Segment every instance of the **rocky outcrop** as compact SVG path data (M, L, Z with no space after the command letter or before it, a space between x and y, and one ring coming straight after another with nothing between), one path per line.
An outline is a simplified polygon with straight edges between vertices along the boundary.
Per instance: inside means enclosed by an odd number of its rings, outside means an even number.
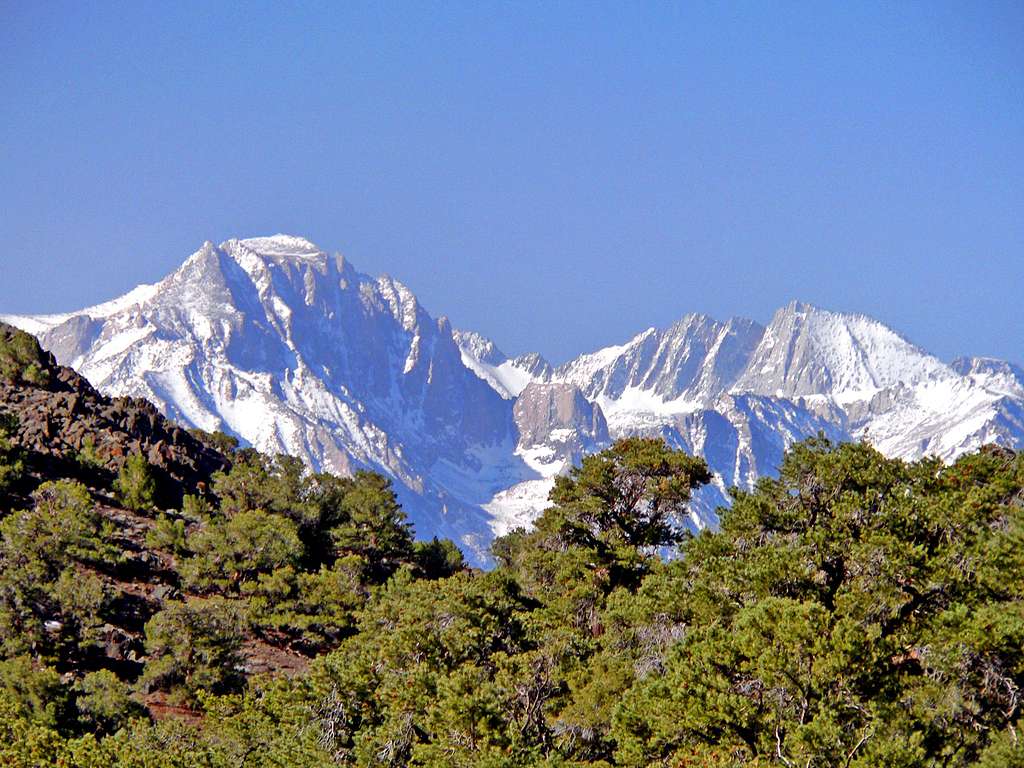
M1024 369L1006 361L991 358L979 357L961 357L954 361L950 366L961 375L968 377L976 384L1010 397L1024 400Z
M0 412L13 416L18 423L13 442L38 461L52 461L83 464L100 472L117 473L129 455L140 454L156 469L162 492L172 501L184 493L193 493L201 483L208 483L212 473L227 467L227 459L185 430L167 419L148 401L136 398L104 396L72 369L58 365L53 355L42 350L32 336L0 322L0 346L7 348L16 345L23 351L22 365L33 370L30 380L19 376L0 378Z
M572 461L577 463L582 453L609 442L607 423L599 406L588 401L578 387L570 384L532 382L524 389L515 402L513 413L519 433L519 447L524 448L541 445L554 447Z
M665 330L649 329L624 345L606 348L577 358L557 368L549 378L569 382L579 386L587 398L611 405L642 392L661 400L706 405L730 388L744 369L765 329L752 321L736 318L723 323L700 314L689 314Z

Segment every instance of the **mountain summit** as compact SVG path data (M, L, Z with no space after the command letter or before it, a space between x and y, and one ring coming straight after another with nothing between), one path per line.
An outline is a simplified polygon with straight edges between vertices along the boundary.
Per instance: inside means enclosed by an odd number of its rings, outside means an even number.
M822 395L850 399L872 395L882 389L902 385L914 386L926 380L947 376L952 371L940 361L912 344L897 333L867 316L832 312L799 302L793 302L776 312L753 353L744 374L736 384L738 390L788 397Z
M947 460L990 441L1016 447L1024 443L1024 375L1013 364L971 357L948 366L874 319L793 302L776 313L767 327L739 317L724 322L689 314L665 330L650 328L625 343L585 354L555 369L535 353L508 359L491 340L429 316L406 286L391 278L362 275L341 255L327 253L304 238L280 235L205 244L169 276L107 303L66 314L0 318L38 336L43 346L106 394L145 397L182 424L230 432L263 451L294 453L314 468L344 473L368 467L389 475L420 534L452 537L480 562L493 535L530 522L543 507L554 476L619 435L655 434L708 460L717 478L693 503L692 526L711 525L730 485L749 487L758 476L774 472L786 446L818 431L837 439L867 439L889 455L912 458L933 453Z

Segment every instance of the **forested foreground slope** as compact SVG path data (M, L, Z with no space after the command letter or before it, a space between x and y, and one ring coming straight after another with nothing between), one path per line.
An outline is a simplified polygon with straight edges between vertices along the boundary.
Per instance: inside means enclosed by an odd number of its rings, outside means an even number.
M777 479L761 479L751 492L737 491L717 530L692 537L676 529L692 492L710 479L705 463L652 439L622 439L556 481L548 507L531 531L516 530L494 542L495 570L469 570L450 541L417 542L385 479L367 472L348 478L306 474L298 462L237 449L226 436L183 432L138 401L107 401L59 367L26 335L4 328L0 349L0 766L132 766L897 766L1024 765L1019 697L1024 667L1024 457L991 447L946 463L887 459L867 445L808 440L789 450Z

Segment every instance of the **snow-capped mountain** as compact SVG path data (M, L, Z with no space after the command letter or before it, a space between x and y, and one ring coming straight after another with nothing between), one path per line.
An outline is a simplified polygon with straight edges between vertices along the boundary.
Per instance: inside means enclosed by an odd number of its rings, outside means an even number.
M648 329L624 345L605 348L594 353L582 355L552 372L548 378L575 384L590 398L600 403L614 429L629 430L639 413L683 413L709 405L728 390L742 373L764 329L752 321L735 318L723 324L702 315L688 315L666 330Z
M355 271L342 257L328 255L303 239L280 236L204 244L181 268L155 285L141 287L119 300L67 315L12 319L106 393L147 397L170 416L189 425L232 432L263 451L301 455L313 468L345 473L361 467L378 468L394 478L419 530L455 537L470 549L483 550L492 535L486 513L438 481L434 465L459 465L470 476L485 463L472 464L474 455L514 443L512 405L464 366L447 319L431 319L404 285L388 277L371 278ZM510 448L506 462L490 470L520 477Z
M947 376L951 369L882 324L865 316L830 312L795 301L776 313L757 344L743 374L735 384L737 390L789 398L818 395L862 399L882 389L899 385L914 386L923 381Z
M1013 424L1018 421L1019 397L998 388L994 368L980 364L976 374L967 376L919 348L881 323L865 316L836 313L794 302L774 315L735 390L799 400L809 408L834 420L834 414L841 414L841 425L853 438L866 438L886 454L908 458L935 455L947 460L987 442L1015 443L1022 435ZM1014 367L1004 363L1006 370L999 381L1007 384L1006 376Z
M691 507L692 524L697 527L716 522L715 509L727 501L728 486L749 487L760 475L774 473L786 448L795 441L820 432L835 440L868 440L886 454L911 459L933 454L947 460L990 442L1016 447L1024 446L1024 371L1009 362L968 357L948 366L876 320L861 315L837 313L795 302L777 311L767 327L737 317L723 323L698 315L687 315L667 330L648 329L625 343L585 354L555 369L531 372L532 380L574 384L603 411L612 438L633 434L660 435L672 444L705 457L716 474L714 484L700 491ZM489 343L474 334L474 345L461 344L466 363L476 370L474 351Z
M303 238L279 236L205 244L171 275L102 305L63 315L0 317L35 334L60 362L76 368L104 393L147 397L174 419L206 430L225 429L264 451L297 454L313 468L345 473L365 467L389 474L420 536L451 536L480 563L493 536L529 522L542 509L555 476L620 435L654 434L707 459L717 478L693 503L690 522L695 528L716 523L715 510L731 485L749 487L759 475L774 472L788 444L821 431L835 439L867 439L889 455L913 458L932 453L948 459L987 442L1024 445L1024 370L1003 361L968 357L948 366L873 319L793 303L777 312L767 327L738 317L724 322L689 314L666 330L649 329L623 344L585 354L555 369L536 353L510 358L479 333L453 330L446 319L430 317L407 288L393 278L361 275L341 255L330 255Z

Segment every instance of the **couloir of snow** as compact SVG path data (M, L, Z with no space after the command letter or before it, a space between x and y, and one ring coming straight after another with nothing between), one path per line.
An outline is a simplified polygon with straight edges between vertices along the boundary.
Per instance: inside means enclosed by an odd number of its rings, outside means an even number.
M491 538L530 523L544 507L555 477L590 453L625 435L657 435L708 460L716 479L696 495L687 524L695 529L714 524L731 486L750 487L759 476L775 473L787 446L819 431L836 440L866 439L888 455L912 458L933 454L947 460L990 441L1018 448L1024 441L1024 370L1005 361L966 357L949 366L870 317L832 312L797 302L778 310L767 327L738 317L723 322L691 313L666 329L649 328L623 344L606 347L554 368L535 353L510 359L489 340L473 331L453 331L445 318L430 318L407 287L390 277L359 274L342 256L328 254L304 238L281 235L204 244L172 274L112 301L72 313L1 318L38 335L45 346L108 394L148 397L172 418L207 430L224 429L262 450L300 455L313 469L347 473L366 466L389 475L420 536L448 536L458 541L474 562L485 563Z
M505 399L515 399L531 381L541 380L550 367L539 355L532 354L510 359L496 347L492 341L475 332L458 330L453 333L464 365L489 384Z

